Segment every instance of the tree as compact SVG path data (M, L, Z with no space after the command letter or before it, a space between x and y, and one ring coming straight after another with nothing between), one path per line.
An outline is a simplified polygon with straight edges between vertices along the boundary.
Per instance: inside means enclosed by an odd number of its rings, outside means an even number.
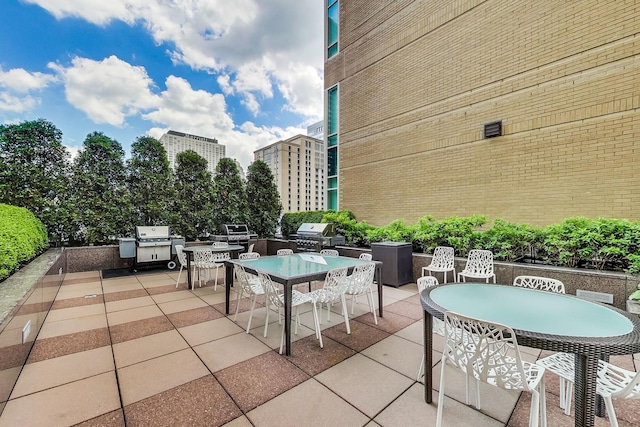
M62 132L51 123L43 119L28 121L13 125L0 125L0 202L26 208L32 212L47 228L51 242L59 242L69 236L71 215L68 200L69 176L69 153L62 143Z
M175 177L174 186L177 193L172 210L175 215L172 221L172 228L189 240L195 239L200 235L209 232L212 227L214 188L210 172L207 171L207 161L194 151L188 150L178 154L176 158Z
M241 177L235 161L229 158L222 158L216 167L216 174L214 178L215 194L214 205L215 203L214 218L214 222L217 227L223 224L230 224L237 223L244 224L248 222L248 217L247 198L244 181Z
M268 165L261 160L257 160L250 165L248 169L246 190L248 205L249 218L248 223L250 229L257 233L259 237L272 237L275 232L282 208L278 191L273 175Z
M175 193L172 173L167 156L166 151L160 142L153 137L138 137L131 147L131 159L127 162L128 170L127 185L130 191L133 208L133 217L136 225L165 225L169 223L171 205L175 199Z
M76 218L78 237L88 243L100 243L110 241L112 236L120 236L131 235L133 231L133 223L131 217L132 208L129 193L126 186L126 177L124 159L124 151L119 143L99 132L90 133L83 143L83 147L73 162L72 193L72 201L77 210Z

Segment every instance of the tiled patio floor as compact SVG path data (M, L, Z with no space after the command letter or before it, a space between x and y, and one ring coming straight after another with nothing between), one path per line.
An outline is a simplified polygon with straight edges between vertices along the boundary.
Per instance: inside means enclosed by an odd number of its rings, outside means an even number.
M99 272L67 274L8 402L0 416L0 426L242 426L411 426L435 424L436 405L424 403L423 384L415 380L422 354L422 312L415 284L384 289L385 315L376 326L364 303L358 306L351 322L352 335L347 335L337 305L329 323L323 316L324 349L320 348L313 332L310 307L301 316L301 325L289 358L278 354L280 327L274 312L267 337L263 339L264 305L256 310L250 334L245 333L248 317L248 299L242 301L237 320L224 315L224 285L214 291L213 283L190 292L184 283L175 289L176 273L154 272L104 280ZM444 426L525 426L528 422L529 395L507 392L482 385L482 411L464 404L464 379L453 369L447 378ZM572 426L575 420L558 409L557 379L547 375L548 418L550 426ZM640 426L639 401L615 402L621 426ZM617 364L632 368L640 362L640 356L611 359ZM434 385L439 385L440 355L435 354ZM538 350L524 349L526 359L533 361L540 356ZM597 426L609 425L607 418L595 420ZM442 339L436 336L436 348L442 348Z

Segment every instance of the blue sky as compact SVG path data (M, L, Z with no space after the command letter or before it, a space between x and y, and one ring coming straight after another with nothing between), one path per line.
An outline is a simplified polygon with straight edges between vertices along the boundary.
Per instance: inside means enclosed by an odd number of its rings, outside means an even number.
M122 143L128 157L131 143L139 136L150 135L158 138L169 129L215 138L226 147L227 156L238 159L245 169L253 159L253 150L305 131L306 126L323 118L323 1L312 0L4 0L0 21L0 122L6 124L42 118L50 121L63 132L63 142L73 154L80 148L88 133L98 130Z

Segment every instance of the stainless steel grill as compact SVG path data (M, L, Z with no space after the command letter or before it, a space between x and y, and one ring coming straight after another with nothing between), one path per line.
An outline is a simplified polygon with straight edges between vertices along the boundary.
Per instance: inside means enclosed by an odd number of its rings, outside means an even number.
M169 226L137 226L135 230L135 239L131 238L120 238L120 258L134 258L134 263L133 270L137 269L138 264L143 263L150 263L167 262L167 267L171 269L175 268L176 264L172 259L176 254L175 245L180 244L184 245L184 239L178 236L171 236Z
M297 231L295 242L296 242L298 251L309 251L318 252L323 249L332 248L338 245L345 245L345 237L335 233L335 227L333 223L302 223Z
M248 226L245 224L224 224L219 227L219 233L211 237L216 241L220 241L246 246L248 245L250 239L257 239L257 234L250 232Z

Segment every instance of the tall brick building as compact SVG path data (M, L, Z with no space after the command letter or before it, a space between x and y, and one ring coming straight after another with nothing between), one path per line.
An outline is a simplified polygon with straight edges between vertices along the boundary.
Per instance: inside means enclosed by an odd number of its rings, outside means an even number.
M352 210L359 219L381 226L401 217L411 224L426 213L439 218L480 213L521 223L544 225L574 216L640 219L640 10L635 0L584 0L580 1L418 0L329 0L327 10L325 79L326 99L326 139L328 147L328 207ZM501 136L484 138L485 124L501 122Z

